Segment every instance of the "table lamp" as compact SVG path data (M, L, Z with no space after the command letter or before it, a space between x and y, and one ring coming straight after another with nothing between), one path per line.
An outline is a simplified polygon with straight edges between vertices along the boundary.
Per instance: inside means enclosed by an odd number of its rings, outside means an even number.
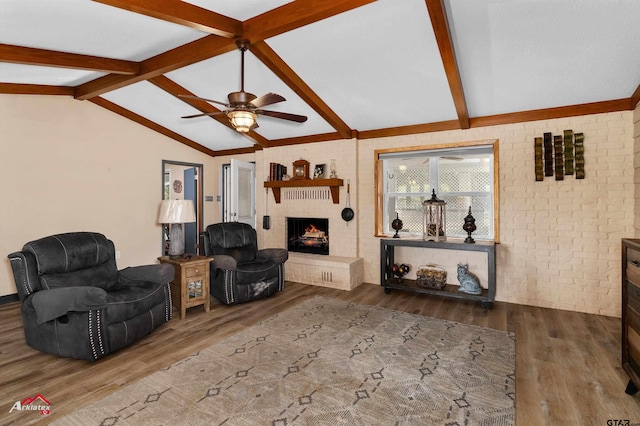
M195 222L196 218L194 205L192 200L163 200L161 203L158 218L158 222L162 224L166 224L170 225L169 245L169 256L174 257L179 257L184 255L184 239L183 224Z

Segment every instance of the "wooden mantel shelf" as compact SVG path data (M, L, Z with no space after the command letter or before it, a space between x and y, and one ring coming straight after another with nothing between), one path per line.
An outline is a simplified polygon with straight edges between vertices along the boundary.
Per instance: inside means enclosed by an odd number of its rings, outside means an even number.
M277 203L281 203L281 188L306 187L329 187L332 196L333 204L339 204L339 187L343 185L343 180L335 178L333 179L297 179L286 181L264 181L264 187L268 188L272 188L275 201Z

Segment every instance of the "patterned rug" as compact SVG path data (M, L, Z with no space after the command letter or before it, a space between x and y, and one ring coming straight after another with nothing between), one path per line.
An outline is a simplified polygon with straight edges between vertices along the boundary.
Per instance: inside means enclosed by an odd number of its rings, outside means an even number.
M380 308L316 296L141 380L54 423L64 425L255 425L515 425L515 335L509 333Z

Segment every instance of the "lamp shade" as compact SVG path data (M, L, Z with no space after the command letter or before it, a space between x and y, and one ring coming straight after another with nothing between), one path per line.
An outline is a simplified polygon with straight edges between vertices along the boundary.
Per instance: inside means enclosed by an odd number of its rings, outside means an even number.
M183 223L190 223L196 221L195 208L192 200L163 200L161 203L158 218L158 223L166 224Z
M255 126L257 115L250 111L238 110L227 112L227 114L231 123L235 129L239 132L245 133L250 131L254 124Z

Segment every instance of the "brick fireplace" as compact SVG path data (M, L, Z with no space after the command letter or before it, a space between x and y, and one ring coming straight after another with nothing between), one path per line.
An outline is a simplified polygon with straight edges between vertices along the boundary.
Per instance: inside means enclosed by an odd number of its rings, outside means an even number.
M363 279L363 260L357 257L330 256L330 236L329 231L330 219L326 218L304 217L286 217L286 242L289 253L289 259L286 264L285 269L286 279L297 282L345 290L350 290L361 284Z
M310 162L312 166L318 164L329 164L332 158L336 158L338 178L343 179L345 184L338 188L339 199L334 199L329 187L310 187L294 186L281 188L278 203L271 188L256 193L256 204L259 216L267 211L271 218L271 226L269 230L262 229L258 230L261 247L277 247L288 248L287 237L287 218L328 218L329 254L314 254L289 251L289 259L285 265L285 280L346 290L350 290L364 282L364 261L358 254L358 226L359 218L357 185L355 181L357 174L356 162L352 160L357 157L357 139L299 145L294 151L291 147L274 147L256 152L257 176L265 176L268 180L270 163L275 162L291 167L293 162L302 158ZM351 186L350 203L356 214L352 221L346 223L341 216L342 210L345 206L347 194L347 184L350 180Z

